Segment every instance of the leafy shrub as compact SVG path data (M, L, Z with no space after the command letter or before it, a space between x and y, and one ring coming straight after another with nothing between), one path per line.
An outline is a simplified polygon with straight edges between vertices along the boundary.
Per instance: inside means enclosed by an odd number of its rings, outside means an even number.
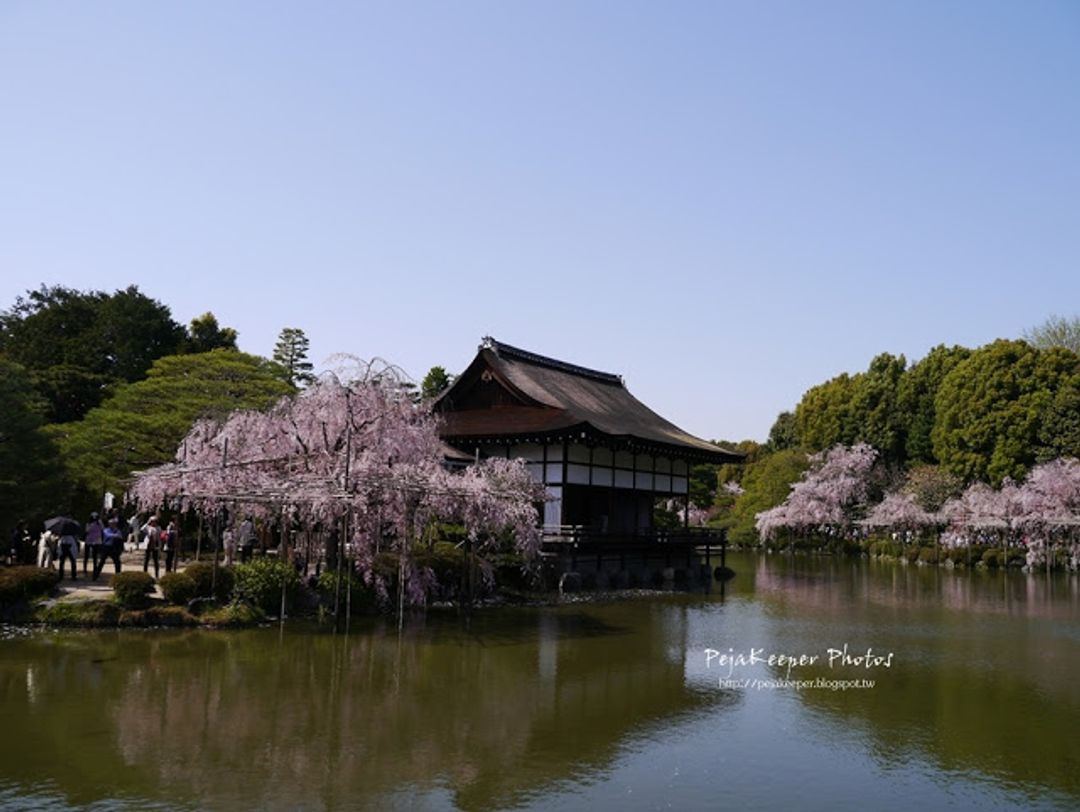
M897 558L902 555L903 549L901 545L891 540L878 540L871 543L868 549L869 555L876 557L890 557Z
M903 551L903 555L909 563L915 563L919 558L921 551L919 547L913 545L913 546L907 548Z
M84 601L60 601L47 606L43 605L36 610L34 617L37 621L51 626L70 627L107 627L116 626L120 617L124 613L120 606L111 602L99 600L88 600Z
M197 596L197 585L193 578L186 572L172 572L164 575L160 580L160 587L166 601L172 605L186 606L191 600Z
M154 590L154 578L147 573L141 572L122 572L114 575L112 584L116 602L126 608L138 609L149 605L149 596Z
M199 617L199 623L216 628L251 626L265 620L265 614L261 609L242 603L231 603L225 606L213 609Z
M373 569L376 574L387 580L388 584L392 579L396 584L399 563L397 554L390 552L383 552L376 555L373 565Z
M938 562L938 557L937 550L932 547L921 547L918 556L918 561L929 564L936 563Z
M23 601L29 601L49 594L59 581L59 573L51 569L32 566L17 566L0 571L0 607L7 607Z
M353 574L351 578L351 610L354 615L368 610L376 605L376 596L373 590L365 584L358 575ZM336 571L326 570L319 577L316 588L321 604L329 609L333 608L337 576ZM348 602L348 590L350 586L349 578L347 573L342 574L340 599L343 606Z
M117 624L121 626L140 627L169 627L190 626L198 624L197 619L182 607L176 606L159 606L150 607L142 610L125 611L120 614Z
M535 588L537 584L537 573L535 568L531 569L527 566L524 558L517 554L508 554L504 553L493 556L491 563L495 572L495 582L501 588L524 590Z
M1002 560L1001 551L997 549L987 549L983 554L981 558L982 563L989 568L997 568L1001 566Z
M264 557L254 559L247 563L238 565L235 569L235 582L234 593L235 597L252 605L271 615L276 615L280 612L283 584L285 591L287 609L291 608L301 587L300 577L293 566L289 563L275 558Z
M233 568L218 566L215 580L213 563L193 563L185 568L184 574L191 578L195 585L195 592L192 597L213 598L221 602L229 601L235 587L235 576Z
M432 568L440 584L459 583L466 566L466 552L464 548L448 541L438 541L428 550L423 551L417 554L418 564Z

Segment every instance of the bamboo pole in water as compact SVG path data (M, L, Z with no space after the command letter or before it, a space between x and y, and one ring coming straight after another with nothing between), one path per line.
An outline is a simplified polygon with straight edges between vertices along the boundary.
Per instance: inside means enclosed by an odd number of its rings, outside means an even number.
M218 550L217 546L221 537L221 510L220 506L215 512L215 531L213 540L212 551L213 556L212 569L211 587L212 598L216 598L216 580L218 565ZM226 437L223 444L222 465L223 470L227 467L228 437Z
M283 505L281 517L281 538L279 548L279 560L283 560L286 565L289 565L288 546L288 532L286 524L286 509ZM283 628L285 621L286 599L286 588L287 580L283 569L279 621Z
M351 615L351 603L353 575L353 566L350 560L347 573L346 588L346 605L345 628L346 635L350 633Z

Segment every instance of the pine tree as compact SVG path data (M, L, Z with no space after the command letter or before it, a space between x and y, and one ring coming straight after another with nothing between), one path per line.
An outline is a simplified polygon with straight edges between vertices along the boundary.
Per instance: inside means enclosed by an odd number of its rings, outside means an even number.
M421 395L424 400L433 400L453 383L454 377L446 372L445 368L441 366L433 366L424 378L421 384Z
M310 343L303 330L299 328L285 327L280 333L273 354L273 360L280 365L283 371L283 375L291 384L300 386L309 384L315 380L312 373L313 365L307 361L307 355Z

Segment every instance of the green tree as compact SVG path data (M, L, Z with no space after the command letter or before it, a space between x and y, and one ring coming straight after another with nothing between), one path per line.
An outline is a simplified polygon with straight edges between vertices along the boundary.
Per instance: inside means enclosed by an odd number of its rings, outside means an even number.
M141 380L154 359L178 351L184 338L184 329L173 320L168 307L144 295L134 286L108 294L96 291L84 292L58 286L44 287L18 298L12 308L0 314L0 353L27 369L47 403L46 418L47 422L63 422L78 419L104 398L113 384Z
M777 451L795 448L800 445L795 414L790 411L784 411L779 414L771 428L769 434L767 444L770 451Z
M935 400L936 420L932 433L934 453L944 468L966 480L985 480L997 486L1005 477L1020 479L1035 462L1044 419L1058 392L1080 369L1080 358L1073 352L1059 347L1041 351L1022 341L998 340L975 351L944 377Z
M111 397L78 422L48 427L48 432L56 441L72 477L99 495L103 489L118 490L132 471L170 461L195 420L201 417L223 417L235 409L265 408L296 389L282 381L277 367L265 359L231 350L218 349L208 353L167 356L154 362L145 380L119 387Z
M757 544L758 536L755 527L756 514L780 504L789 494L793 483L797 481L808 467L808 456L802 449L785 449L768 455L746 466L741 479L742 493L736 499L729 519L721 523L728 528L729 539L734 543L745 544Z
M55 500L65 495L61 480L58 451L42 430L45 404L38 394L27 371L19 365L0 358L0 520L3 524L3 539L18 520L36 521L66 505L57 504Z
M906 357L882 353L872 359L867 371L853 379L854 384L851 403L853 431L853 442L864 442L877 449L882 460L894 463L902 461L904 454L904 426L897 404L897 391L906 368Z
M853 405L859 382L857 376L853 377L844 373L824 383L813 387L805 393L796 408L795 414L796 432L804 447L812 451L821 451L839 443L849 445L855 443L858 430L858 422Z
M215 349L224 349L237 350L237 343L238 335L235 329L227 327L221 327L213 313L208 311L192 320L188 328L185 344L185 351L189 353L197 353L208 352Z
M768 445L752 440L744 440L739 442L723 441L716 441L715 444L722 448L745 455L743 461L739 463L727 463L719 466L716 473L716 483L721 486L729 482L740 483L743 476L748 467L771 452Z
M432 366L421 382L421 397L426 400L432 400L437 397L453 383L454 376L447 373L444 367L440 366Z
M310 384L314 379L312 372L313 366L307 359L310 342L303 330L299 328L286 327L281 331L272 356L274 361L282 368L285 379L292 385L296 386Z
M1038 461L1045 461L1060 457L1071 457L1080 459L1080 375L1073 375L1063 382L1046 409L1038 436L1040 447L1038 453Z
M1034 347L1041 349L1049 349L1055 347L1068 349L1076 353L1080 353L1080 316L1064 317L1056 315L1051 315L1041 324L1025 332L1022 337Z
M882 353L872 360L866 372L850 376L845 373L807 391L796 408L794 434L809 451L821 451L838 444L851 445L861 442L868 443L878 450L886 460L893 462L902 461L904 454L904 422L897 408L897 392L906 367L905 357Z
M939 388L946 375L958 364L971 354L970 350L959 346L947 347L940 345L931 349L925 357L907 370L899 382L896 407L903 425L904 443L904 456L908 464L936 464L938 460L934 454L931 434L936 418L935 399Z
M688 487L688 493L691 504L699 508L708 508L714 503L717 493L717 471L719 466L705 463L691 465L689 470Z

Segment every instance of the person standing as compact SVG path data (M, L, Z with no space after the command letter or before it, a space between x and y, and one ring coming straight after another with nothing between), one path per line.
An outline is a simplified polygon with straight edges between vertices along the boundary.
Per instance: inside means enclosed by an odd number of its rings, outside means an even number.
M129 533L127 540L130 545L130 549L137 550L141 542L144 528L141 524L138 512L132 515L128 521Z
M36 557L37 547L25 522L21 521L18 526L17 530L19 538L18 541L19 563L31 565L36 563Z
M116 574L122 571L121 557L124 547L125 534L119 529L119 522L117 518L111 518L104 530L101 548L92 579L97 580L103 570L108 558L113 561Z
M256 536L254 523L252 518L249 514L241 524L239 530L239 540L240 546L241 562L245 563L251 560L256 542Z
M98 570L98 559L101 553L101 547L104 531L104 527L97 512L93 512L90 517L90 521L85 527L85 541L83 557L83 574L87 575L87 566L88 558L92 560L93 571Z
M57 538L50 530L46 530L40 535L38 546L38 566L42 568L52 568L57 554Z
M60 578L62 582L65 560L71 560L71 580L77 580L77 562L78 540L75 534L79 530L76 522L67 521L61 531L61 535L59 543L59 570Z
M175 561L178 548L178 526L174 517L169 523L163 534L163 548L165 552L166 563L165 566L167 573L175 571Z
M144 557L144 564L143 571L147 572L151 557L153 558L155 573L155 579L159 578L159 570L160 564L159 555L159 551L161 544L161 530L158 524L158 517L155 515L150 517L147 523L142 529L145 534L147 544Z
M236 534L230 525L223 530L222 539L224 551L224 566L232 566L235 562L237 550L236 538Z

